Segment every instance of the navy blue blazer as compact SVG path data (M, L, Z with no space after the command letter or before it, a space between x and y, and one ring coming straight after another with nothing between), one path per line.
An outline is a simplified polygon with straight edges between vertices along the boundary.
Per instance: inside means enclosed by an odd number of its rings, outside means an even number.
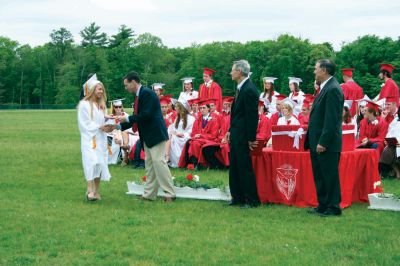
M151 148L161 142L168 140L168 135L166 125L164 119L162 115L160 103L159 99L155 92L150 89L146 88L142 86L140 89L138 99L138 111L136 115L134 114L129 117L129 122L121 123L121 127L123 130L131 127L133 123L137 123L138 127L139 134L141 142L145 143L147 147Z

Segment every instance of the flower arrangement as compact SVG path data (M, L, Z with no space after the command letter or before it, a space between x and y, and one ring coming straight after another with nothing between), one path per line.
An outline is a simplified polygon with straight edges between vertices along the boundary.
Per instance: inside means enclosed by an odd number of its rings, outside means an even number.
M381 181L376 181L376 183L375 181L373 185L374 189L374 190L378 188L382 191L380 193L379 196L381 197L385 197L384 192L383 185Z

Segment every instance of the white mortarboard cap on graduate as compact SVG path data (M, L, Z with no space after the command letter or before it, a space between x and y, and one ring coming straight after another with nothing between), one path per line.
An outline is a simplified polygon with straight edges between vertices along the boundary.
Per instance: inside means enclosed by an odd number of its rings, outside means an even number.
M367 102L368 101L372 100L366 95L361 99L356 101L358 101L358 105L361 106L366 106Z
M177 101L177 102L181 103L188 112L190 112L190 106L187 100L185 99L181 99Z
M163 86L166 84L160 83L156 83L152 84L153 91L154 90L164 89L163 88Z
M126 99L124 98L120 99L116 99L111 101L108 101L112 103L112 105L117 106L122 106L122 104L123 106L122 101Z
M352 105L353 101L354 100L345 100L344 102L344 106L348 107L350 109Z
M295 102L291 99L288 97L286 98L282 101L283 104L287 104L291 106L292 108L293 110L296 105L297 105L296 102Z
M182 80L184 84L191 83L193 83L193 80L196 78L192 77L185 77L180 80Z
M382 99L377 101L374 103L378 105L380 109L384 109L386 100L386 98L384 98Z
M288 77L289 81L289 83L297 83L299 86L300 81L301 82L303 81L299 78L295 77Z
M274 83L274 81L278 78L272 77L264 77L263 80L265 82Z
M83 85L84 96L86 96L96 84L100 83L97 78L97 75L95 74L91 76Z

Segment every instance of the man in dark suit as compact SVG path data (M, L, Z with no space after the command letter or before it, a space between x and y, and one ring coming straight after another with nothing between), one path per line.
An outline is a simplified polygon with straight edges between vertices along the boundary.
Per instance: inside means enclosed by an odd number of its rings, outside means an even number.
M132 127L137 127L142 145L146 155L145 164L147 180L142 198L149 200L155 200L157 196L158 186L167 194L164 200L169 202L175 199L175 191L173 185L172 177L165 158L165 146L168 139L168 135L165 122L162 115L159 99L153 90L143 87L140 83L140 76L135 72L129 72L124 78L124 84L127 91L136 95L135 99L134 114L130 116L122 117L118 117L122 123L120 128L123 130Z
M257 146L256 135L258 120L258 92L256 88L249 78L250 66L246 59L234 62L231 73L232 79L238 83L237 90L231 109L231 122L230 129L225 138L230 141L230 154L229 183L232 200L228 205L235 206L241 206L244 208L256 207L260 205L256 184L256 180L250 156L250 151Z
M310 150L311 161L318 202L318 207L307 212L323 216L330 216L341 215L341 210L339 206L341 200L341 196L339 174L339 163L342 146L342 113L344 101L344 97L340 86L334 75L336 66L330 59L322 59L317 61L314 72L316 81L320 86L320 92L314 101L309 119L308 129L305 141L305 148Z

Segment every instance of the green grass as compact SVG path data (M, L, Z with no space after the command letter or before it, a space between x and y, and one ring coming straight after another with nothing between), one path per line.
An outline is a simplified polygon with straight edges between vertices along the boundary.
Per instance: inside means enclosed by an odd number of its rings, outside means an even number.
M89 203L84 200L86 185L81 164L80 143L75 110L27 111L0 111L0 265L220 265L400 265L400 213L367 210L367 204L356 204L345 210L342 217L326 219L307 215L304 209L279 205L266 205L256 209L245 210L226 207L224 202L201 201L179 199L170 205L160 200L153 202L142 202L135 197L126 195L126 181L144 176L144 170L135 170L129 167L109 167L113 177L110 183L102 183L102 202ZM228 172L202 171L197 173L205 183L221 180L227 183ZM400 182L393 180L384 180L385 191L400 194ZM174 170L173 175L185 175L186 171Z

